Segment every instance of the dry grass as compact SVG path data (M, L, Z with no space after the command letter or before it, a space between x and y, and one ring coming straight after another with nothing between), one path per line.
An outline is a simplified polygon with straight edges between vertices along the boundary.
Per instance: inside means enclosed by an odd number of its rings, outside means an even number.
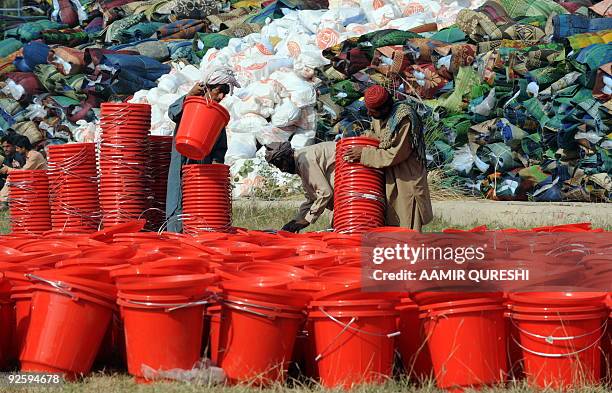
M324 388L318 385L308 386L303 385L291 386L278 384L268 388L254 388L246 386L214 386L183 383L159 383L144 385L135 384L130 376L114 374L110 375L98 374L87 378L80 382L67 384L56 388L0 388L0 392L16 392L41 393L46 392L73 393L199 393L203 392L216 393L327 393L346 393L346 390ZM433 383L429 382L419 386L407 380L394 380L382 385L361 385L349 390L352 393L435 393L443 391L436 388ZM546 393L561 392L550 389L534 389L521 382L516 382L503 387L497 387L485 388L478 391L484 393ZM605 393L611 391L603 386L578 388L570 391L576 393ZM466 392L477 392L474 390L466 390Z
M285 224L294 218L300 201L288 202L284 201L270 202L262 202L248 201L236 205L233 210L233 222L235 226L252 229L279 229ZM327 211L321 216L317 222L306 229L306 231L321 231L330 230L332 217L331 212ZM424 229L429 232L436 232L451 226L451 224L439 219L436 219ZM9 233L10 229L7 212L0 212L0 234L4 234Z
M441 169L433 169L428 172L428 184L432 200L441 201L449 201L467 199L482 199L482 195L466 195L466 189L454 183L456 176L449 176L445 170Z
M5 212L0 212L0 234L10 233L10 229L9 216L7 211L3 211Z
M284 224L293 219L301 202L301 196L290 200L276 201L244 200L234 204L233 215L233 222L235 226L252 229L280 229ZM468 229L485 224L491 229L516 228L525 229L539 225L549 225L563 223L590 221L582 217L573 217L573 219L563 219L542 215L535 220L539 223L526 222L524 215L501 213L504 209L504 204L499 202L499 214L481 214L470 217L462 217L461 221L456 223L457 217L446 219L441 218L434 207L434 220L422 229L426 232L439 232L446 228ZM317 222L306 229L306 231L321 231L330 230L332 218L331 212L326 211ZM8 213L0 211L0 234L9 233ZM602 227L608 230L612 230L612 225L607 221L605 222L598 222L596 226ZM458 208L461 202L457 199Z

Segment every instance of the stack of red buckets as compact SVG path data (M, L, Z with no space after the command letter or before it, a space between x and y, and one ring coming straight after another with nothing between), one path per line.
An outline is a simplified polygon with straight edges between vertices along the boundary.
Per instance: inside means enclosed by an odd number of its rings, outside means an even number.
M147 168L148 172L147 177L149 184L148 188L150 192L149 201L149 210L145 217L147 220L147 228L156 231L163 226L165 219L165 210L168 175L171 157L173 136L166 136L150 135L148 147L149 155Z
M126 222L138 218L146 211L148 194L146 176L146 168L148 148L147 137L150 129L151 107L147 104L115 103L103 103L101 107L101 120L102 136L100 152L100 205L102 210L104 227Z
M9 186L9 198L11 229L13 234L24 233L41 233L51 229L51 212L49 202L49 185L46 171L42 170L15 170L10 173L8 178Z
M52 210L52 226L54 230L90 232L97 230L99 226L100 212L98 197L98 180L96 164L95 143L75 143L73 144L53 145L48 147L48 173L50 184L50 202Z
M362 233L372 228L384 226L385 196L382 171L366 167L359 163L346 162L343 158L349 147L378 147L379 142L375 139L364 137L342 138L336 145L336 161L334 207L334 228L337 232L350 233Z
M198 231L228 231L231 227L231 220L232 208L229 166L221 164L193 164L183 166L183 215L182 220L185 233L194 233Z

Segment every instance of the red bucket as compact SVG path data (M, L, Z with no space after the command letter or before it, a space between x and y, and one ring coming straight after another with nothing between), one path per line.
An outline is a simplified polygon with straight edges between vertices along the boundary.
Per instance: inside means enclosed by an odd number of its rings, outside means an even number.
M229 113L224 107L213 101L200 97L187 97L184 102L183 113L176 136L176 148L178 152L187 157L193 159L200 160L210 153L223 128L229 123L230 117Z
M424 330L427 338L438 387L444 389L453 389L462 390L469 387L476 388L503 383L507 372L506 339L507 335L504 317L505 309L500 302L496 305L481 305L458 307L450 306L446 309L440 307L434 311L427 311L420 314L420 318L424 320Z
M66 289L55 289L49 286L35 285L33 290L32 309L28 331L21 357L21 370L29 372L55 372L64 373L65 379L72 380L79 376L88 374L110 323L114 306L110 303L93 296L89 296L82 293L77 294Z
M601 312L557 315L546 315L510 313L510 317L517 330L518 336L512 338L522 350L524 365L524 372L530 384L541 388L568 389L597 384L601 375L601 362L600 345L605 332L607 313Z
M118 302L122 309L126 341L128 372L135 377L139 383L145 380L143 367L148 366L154 371L163 370L180 369L191 370L200 359L200 353L203 327L204 301L195 301L169 302L163 297L149 296L147 301L131 299L132 295L121 293Z
M370 383L382 383L388 380L392 376L396 330L396 312L393 307L393 303L381 301L369 302L353 302L319 301L311 303L308 317L313 327L316 353L315 360L322 385L326 387L344 387L349 388L355 384Z
M298 330L302 325L304 317L303 313L273 310L269 307L254 300L249 300L248 305L244 302L240 304L233 302L223 302L223 316L228 318L222 326L221 337L227 337L225 351L220 363L230 383L248 383L265 386L275 382L282 382L286 376L289 363L291 359Z

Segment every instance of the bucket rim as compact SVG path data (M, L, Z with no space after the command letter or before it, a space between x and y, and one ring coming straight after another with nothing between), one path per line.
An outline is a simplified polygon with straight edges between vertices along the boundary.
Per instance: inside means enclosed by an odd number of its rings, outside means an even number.
M122 298L118 298L116 303L124 309L128 309L165 310L162 312L167 313L178 310L195 307L201 307L205 308L209 301L205 298L198 300L194 300L180 301L175 303L163 302L138 301Z
M538 291L515 293L509 293L508 298L515 303L532 304L560 305L584 302L590 302L595 303L599 302L604 303L605 299L608 295L608 292L586 291L568 291L567 288L561 288L557 291L554 291L554 288L550 288L550 291Z
M457 300L450 301L437 303L428 304L421 306L419 306L419 310L423 312L430 311L434 311L448 309L460 308L472 306L485 305L503 305L503 298L488 298L484 297L482 298L477 298Z
M387 316L396 318L398 316L398 312L394 309L384 310L375 310L377 311L369 310L352 310L348 311L334 310L330 310L326 309L323 311L313 309L308 311L308 318L314 318L329 319L330 315L336 318L342 318L365 317L383 317Z
M213 283L217 279L217 275L210 273L204 274L182 274L171 276L162 276L150 278L135 278L132 282L124 283L116 283L117 288L122 291L131 290L135 291L154 290L175 289L179 290L182 288L191 288L197 285L201 285L205 287Z
M29 277L34 286L50 286L59 289L70 291L74 289L80 292L84 292L93 296L104 298L114 302L116 295L116 289L114 285L105 283L101 283L97 281L88 279L82 279L78 277L74 277L67 275L50 276L42 274L38 275L45 272L34 272L37 274L30 274Z
M312 276L313 275L302 268L294 266L278 263L258 261L251 262L245 262L238 267L238 272L246 272L255 275L267 274L265 271L269 269L273 276L286 277L292 277L298 279L308 276Z
M173 302L188 301L193 300L193 297L190 297L182 295L159 295L143 294L139 294L127 293L119 291L117 294L117 299L121 298L123 300L147 301L163 303L164 302Z
M330 307L334 308L355 307L359 307L376 306L381 309L395 310L395 303L389 300L383 299L368 299L346 300L340 299L342 300L314 300L309 303L309 308L316 307Z
M570 306L566 307L560 306L551 306L553 307L545 306L534 306L518 305L510 303L507 306L509 311L522 314L552 314L559 313L561 314L584 313L601 311L605 311L608 307L604 304L599 305L577 306Z
M229 111L224 107L220 104L213 100L202 97L196 96L190 96L185 99L184 104L185 105L189 103L196 103L203 104L209 107L211 107L221 112L228 122L230 118Z
M280 303L268 302L256 299L252 299L234 296L226 295L217 300L222 304L236 304L240 306L245 306L249 308L252 308L268 310L279 312L305 313L304 312L307 307L293 306Z
M594 312L581 314L579 313L575 314L563 315L549 315L527 314L509 312L508 315L509 318L520 321L552 321L550 322L559 321L575 321L597 319L604 319L608 315L608 311L603 310L599 312Z
M302 313L281 311L265 310L260 309L252 307L235 305L227 303L223 305L226 307L227 312L239 312L251 314L256 316L274 320L274 319L278 318L297 319L304 319L307 317Z
M420 319L435 319L442 318L448 315L456 315L470 313L492 311L500 311L502 314L508 310L502 305L497 306L493 305L487 305L485 306L478 306L458 308L453 308L444 310L426 311L420 313L419 316Z
M37 290L38 291L52 293L64 297L69 298L75 301L81 300L85 300L110 309L116 312L117 308L114 301L105 301L105 300L80 291L73 292L73 297L62 290L44 285L38 285L38 284L34 286L32 293L32 301Z

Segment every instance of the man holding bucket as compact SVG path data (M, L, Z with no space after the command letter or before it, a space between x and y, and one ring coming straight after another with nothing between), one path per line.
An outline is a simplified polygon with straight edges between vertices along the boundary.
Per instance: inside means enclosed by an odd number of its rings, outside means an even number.
M300 207L296 218L283 226L282 230L293 232L298 232L316 221L326 209L333 210L333 194L335 166L335 142L324 142L296 150L292 148L290 142L275 142L266 145L266 161L284 172L292 174L298 174L302 180L302 184L305 192L306 200Z
M379 168L384 171L386 187L386 201L385 222L386 226L399 226L419 230L433 219L433 215L427 179L427 173L423 127L420 117L408 102L395 102L384 87L377 84L366 89L364 97L368 114L373 118L371 134L380 141L379 147L350 147L343 159L352 162L359 162L367 167Z
M176 140L173 141L173 145L169 170L166 201L166 210L167 230L171 232L182 232L182 223L180 219L182 212L182 166L188 164L200 164L223 163L225 154L227 150L227 135L223 128L209 155L200 160L190 159L180 154L176 148ZM222 101L224 97L232 92L233 87L240 87L233 74L232 70L226 67L210 68L201 82L197 83L186 95L180 98L171 105L168 110L168 117L176 123L175 134L179 127L183 111L184 102L187 97L194 96L206 97L216 102Z

